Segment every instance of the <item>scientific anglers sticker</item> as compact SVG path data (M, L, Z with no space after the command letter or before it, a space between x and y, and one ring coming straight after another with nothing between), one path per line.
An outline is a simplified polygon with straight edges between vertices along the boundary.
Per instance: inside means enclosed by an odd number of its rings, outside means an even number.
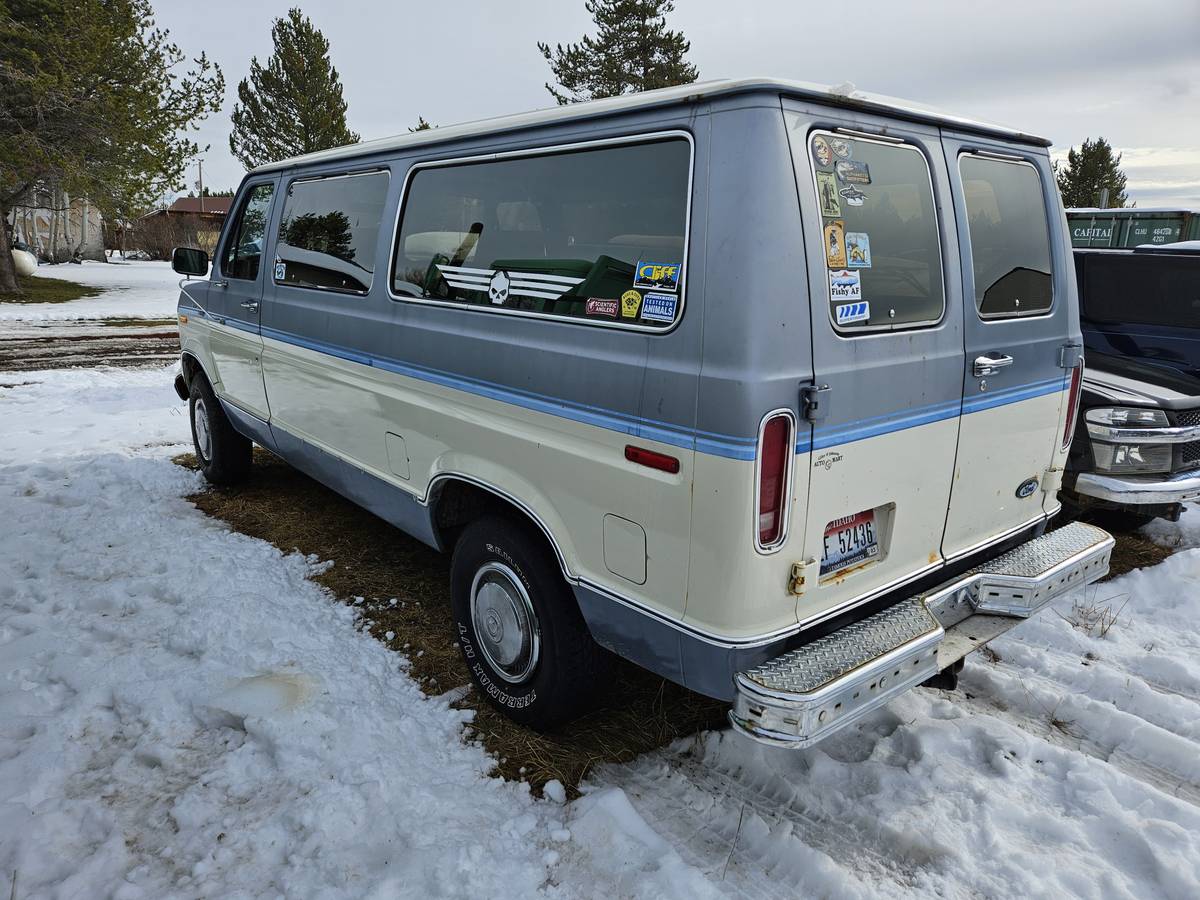
M642 300L642 294L635 290L629 290L622 294L621 299L621 313L623 318L637 318Z
M829 272L830 292L831 300L835 303L848 303L862 300L860 272L844 269Z
M276 281L281 281L285 279L286 271L286 264L280 260L276 260L274 266L274 277Z
M677 291L680 267L679 263L660 263L639 261L635 274L634 287L646 289L651 289Z
M864 301L857 302L836 306L835 311L837 325L843 325L868 320L870 316L869 302Z
M669 323L674 321L678 302L678 298L674 295L655 293L646 293L641 312L641 319Z
M867 233L857 232L846 232L844 236L846 250L847 268L870 268L872 264L869 237Z
M835 165L835 171L839 180L848 184L871 184L871 179L868 166L865 162L853 160L838 160Z
M834 155L840 159L848 159L851 155L851 146L846 140L839 138L831 138L829 143Z
M616 318L618 314L619 304L616 299L590 298L586 301L586 306L585 311L587 316L601 316L611 318Z
M839 190L839 195L850 207L861 207L868 196L854 186L850 186Z
M824 238L827 267L831 269L843 269L847 267L846 243L846 237L844 233L844 222L839 219L824 225Z
M824 136L818 135L813 138L812 145L812 151L814 158L819 165L828 167L833 164L834 155L829 142Z
M816 177L818 195L822 217L841 217L841 208L834 174L830 172L817 172Z

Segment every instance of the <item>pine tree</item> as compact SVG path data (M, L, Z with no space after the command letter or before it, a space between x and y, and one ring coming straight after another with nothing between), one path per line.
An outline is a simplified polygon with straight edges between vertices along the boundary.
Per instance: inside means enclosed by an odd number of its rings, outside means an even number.
M698 69L684 59L691 46L680 31L667 30L666 15L674 10L673 0L586 0L585 5L597 28L596 37L585 35L580 42L554 47L539 41L538 48L551 68L557 87L547 83L546 88L560 105L695 82L698 77Z
M417 126L408 128L408 132L417 132L431 129L436 127L419 115Z
M190 61L155 22L149 0L0 0L0 294L18 292L9 252L11 208L47 191L85 198L99 207L107 220L120 222L179 184L187 163L201 149L185 135L208 115L219 110L225 83L218 67L202 55Z
M1068 152L1066 163L1055 167L1057 183L1066 207L1093 207L1099 204L1101 190L1107 188L1109 192L1108 207L1119 208L1126 206L1128 199L1125 189L1127 179L1119 167L1122 155L1113 153L1111 145L1102 136L1094 140L1085 139L1078 152L1072 147Z
M291 8L285 18L275 19L272 28L273 52L265 67L252 57L250 77L238 83L238 101L232 113L233 129L229 140L231 152L247 169L293 156L359 141L359 137L346 126L347 107L340 78L329 57L329 41L298 8Z

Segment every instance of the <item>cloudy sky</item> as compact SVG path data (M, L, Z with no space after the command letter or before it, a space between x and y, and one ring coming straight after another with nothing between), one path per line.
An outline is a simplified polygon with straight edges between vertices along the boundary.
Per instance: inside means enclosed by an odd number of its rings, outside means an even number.
M1009 0L995 5L945 1L858 0L843 4L789 0L678 0L670 23L687 35L702 79L766 75L832 84L849 81L862 90L893 95L1042 134L1054 141L1056 155L1090 136L1103 135L1122 152L1131 197L1140 207L1176 205L1200 209L1200 0L1158 0L1154 3L1059 0ZM367 139L403 132L421 116L436 124L450 124L553 105L543 85L550 73L535 44L574 41L592 27L582 0L296 0L331 42L331 57L344 82L350 127ZM205 183L213 188L234 187L244 172L228 151L229 117L238 81L247 76L252 55L264 62L271 52L270 25L289 5L229 0L155 0L158 21L188 53L204 50L222 66L228 83L225 109L202 125L198 141L212 145L204 156Z

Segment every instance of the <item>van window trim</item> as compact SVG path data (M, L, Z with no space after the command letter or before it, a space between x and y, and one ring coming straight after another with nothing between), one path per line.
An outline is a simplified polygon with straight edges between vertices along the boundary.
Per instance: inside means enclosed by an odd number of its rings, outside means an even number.
M469 311L483 314L504 315L541 321L560 322L589 327L628 331L643 335L660 336L669 334L679 327L685 315L690 281L688 270L693 204L695 163L695 142L691 132L681 129L668 129L598 139L532 147L515 150L420 161L412 164L406 173L398 203L391 245L387 284L387 292L390 299L396 302ZM401 224L411 182L418 171L430 168L446 168L479 162L533 156L546 156L608 146L655 143L670 138L684 138L688 144L688 170L683 252L680 272L682 283L679 293L679 308L674 321L669 327L658 329L632 323L610 322L521 310L418 297L394 292L395 268Z
M260 262L259 271L253 279L229 274L225 269L225 256L230 242L237 239L236 231L240 228L242 217L253 193L258 187L269 186L273 187L269 210L273 213L273 204L276 198L277 179L268 177L264 180L248 181L243 187L235 213L227 217L228 229L222 234L215 252L215 260L220 269L221 277L247 283L257 282L262 275L263 269ZM269 216L263 235L264 251L271 232L270 225L272 216Z
M853 132L855 140L896 148L902 148L917 154L924 162L932 205L943 289L942 308L937 318L906 323L896 326L886 324L859 328L849 328L838 325L834 317L828 277L828 268L823 248L820 258L821 269L825 273L823 295L826 300L826 313L831 326L838 337L844 339L884 335L938 327L946 320L949 304L946 258L937 195L932 175L932 164L923 147L910 138L890 135L872 135L867 132ZM816 126L809 130L804 142L806 161L810 173L813 197L817 202L818 220L821 224L820 233L824 228L823 218L820 214L820 198L816 167L812 161L812 139L819 135L836 136L844 132L835 127Z
M281 239L287 196L293 185L344 178L351 178L379 174L387 174L387 183L384 190L384 209L381 213L380 233L383 233L383 215L386 211L387 199L390 186L392 172L388 166L377 165L367 169L337 172L326 174L298 174L280 185L283 193L280 210L279 220L275 228L273 247L275 252L272 256L277 257ZM274 258L271 262L271 283L276 288L282 288L314 291L320 293L363 298L368 297L375 284L375 270L371 274L371 283L365 291L349 290L313 285L304 285L278 281L274 276Z
M972 274L972 295L969 300L975 308L978 319L984 323L1044 318L1051 318L1058 308L1059 280L1054 263L1055 259L1054 245L1050 225L1050 212L1046 207L1045 183L1041 172L1031 159L1023 156L1004 154L979 148L962 148L957 157L957 172L959 183L962 187L963 210L966 215L966 242ZM1032 169L1037 179L1045 218L1047 246L1051 268L1051 304L1046 309L1023 312L983 314L975 298L974 249L970 236L970 226L964 177L961 166L965 156L1003 164L1025 166Z

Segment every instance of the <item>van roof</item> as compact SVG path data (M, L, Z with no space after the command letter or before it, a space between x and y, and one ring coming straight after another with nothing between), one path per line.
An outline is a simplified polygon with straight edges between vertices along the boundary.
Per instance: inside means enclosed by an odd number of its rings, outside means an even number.
M253 173L269 172L303 164L313 164L432 144L556 123L590 119L628 111L688 103L719 96L766 91L868 112L896 115L910 120L959 129L1019 142L1048 147L1051 142L1044 138L1004 126L963 118L912 102L856 90L850 83L831 87L811 83L768 78L746 78L707 81L451 125L314 152L257 167Z

